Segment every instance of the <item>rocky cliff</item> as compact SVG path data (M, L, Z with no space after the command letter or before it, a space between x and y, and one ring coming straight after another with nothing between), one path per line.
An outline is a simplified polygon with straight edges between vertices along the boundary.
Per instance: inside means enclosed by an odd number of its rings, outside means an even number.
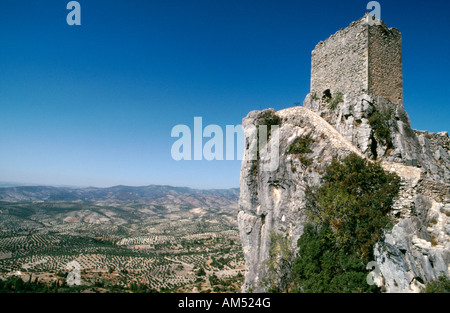
M412 130L408 115L402 105L395 104L386 99L365 93L307 95L302 107L294 107L276 112L272 109L250 112L243 120L243 127L246 138L246 149L241 169L240 190L238 221L247 268L243 291L266 291L264 281L267 275L271 236L275 233L287 239L291 253L287 256L279 256L278 283L282 290L288 282L292 263L298 250L297 242L302 234L306 219L304 212L306 186L319 185L325 166L335 157L344 157L351 153L355 153L362 157L380 162L385 170L395 172L401 179L401 189L392 211L395 224L374 247L375 261L379 270L375 278L375 283L387 292L417 292L428 282L432 281L442 274L449 275L450 248L450 161L449 152L450 142L447 132L435 133ZM277 127L272 127L272 133L267 144L271 147L272 141L278 141L279 163L275 170L269 171L262 166L263 154L255 159L251 150L258 138L253 133L269 114L277 117ZM307 158L286 151L297 138L306 136L311 139L311 152L307 152Z

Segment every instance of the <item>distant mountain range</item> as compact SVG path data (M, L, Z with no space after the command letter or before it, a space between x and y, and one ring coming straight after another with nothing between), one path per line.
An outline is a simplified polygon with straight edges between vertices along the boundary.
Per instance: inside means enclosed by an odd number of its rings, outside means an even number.
M194 189L186 187L177 187L161 185L138 186L140 187L118 185L112 187L102 188L90 187L82 188L39 186L26 186L0 187L0 201L16 202L29 201L87 201L111 203L134 202L160 204L186 204L194 206L221 207L236 204L239 196L239 188L223 189Z

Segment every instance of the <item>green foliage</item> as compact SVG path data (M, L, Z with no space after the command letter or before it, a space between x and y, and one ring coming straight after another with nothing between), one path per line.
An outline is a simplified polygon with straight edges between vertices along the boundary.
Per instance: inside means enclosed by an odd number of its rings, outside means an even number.
M328 104L329 102L329 107L332 111L333 110L338 106L338 104L344 101L343 98L343 94L340 92L336 92L334 97L330 98L327 98Z
M320 187L313 187L306 190L307 205L306 210L312 222L329 225L333 231L333 237L337 244L344 245L357 246L363 256L367 255L371 246L379 240L383 229L389 226L391 219L388 214L398 194L400 183L399 177L392 173L385 172L381 165L364 160L355 154L351 154L340 162L335 158L326 169Z
M377 107L369 118L369 125L373 128L375 137L384 145L389 148L393 147L390 128L389 123L392 120L394 112L392 107L386 107L388 108L381 107Z
M152 288L149 286L143 283L136 282L132 282L129 288L131 292L136 293L157 293L157 290ZM102 287L101 285L100 287Z
M215 267L221 270L223 269L225 265L229 263L230 259L228 258L221 257L217 258L211 257L212 261L210 265L211 266ZM225 254L229 252L229 249L222 249L221 253Z
M292 142L288 148L287 153L290 154L299 154L308 153L312 152L311 148L311 144L315 141L308 135L304 136L302 136L298 137Z
M211 285L212 286L218 284L220 281L217 276L213 273L210 277L209 275L209 281Z
M279 283L281 277L284 273L283 269L287 268L291 268L291 264L293 259L293 252L290 246L290 243L287 237L283 235L272 230L269 235L270 241L269 253L269 257L265 263L267 267L267 272L263 282L264 287L270 292L280 292L282 288Z
M370 292L376 290L366 283L367 272L364 266L372 259L373 246L381 237L384 229L391 225L391 219L389 213L399 190L400 180L395 174L385 172L379 164L366 161L355 154L351 154L340 162L335 158L325 170L321 186L311 187L306 190L306 212L310 222L298 242L299 248L299 255L294 263L293 274L296 291L311 292Z
M377 288L366 283L367 272L359 254L339 248L332 239L332 230L326 225L318 229L311 224L307 224L305 228L304 233L298 241L299 249L299 255L295 260L292 271L293 275L293 292L320 293L325 293L376 292Z
M264 125L268 126L267 127L267 142L270 138L270 137L272 126L277 125L281 125L281 119L274 111L270 110L265 110L259 115L258 120L259 126Z
M298 157L301 163L307 166L311 165L312 161L311 159L305 156L305 154L312 152L311 148L311 144L315 141L309 135L298 137L290 144L290 145L285 153L290 154L296 154Z
M270 110L265 110L259 115L258 120L260 125L266 125L270 127L270 126L275 125L280 125L281 123L281 119L274 111Z
M33 279L30 275L29 281L23 281L22 278L16 276L12 276L5 280L0 280L0 293L76 293L87 290L97 290L97 288L102 288L113 293L130 291L134 293L154 293L158 291L143 283L132 282L128 288L124 288L123 286L115 285L111 285L105 286L102 281L97 281L90 285L74 286L68 286L64 280L58 280L48 283L40 282L37 277Z
M444 273L436 280L428 283L425 288L422 292L425 293L450 293L450 280Z
M311 165L313 161L312 159L308 158L303 155L299 155L299 159L301 163L307 167Z
M206 274L206 273L203 267L202 267L197 271L196 275L199 276L205 276Z
M57 292L59 291L59 287L64 286L64 282L55 281L49 285L39 282L38 277L33 280L31 276L28 281L23 281L22 278L16 276L12 276L5 280L0 280L0 293L42 293Z
M236 226L227 220L228 213L219 208L210 208L211 217L219 219L222 223L212 223L207 216L200 219L184 220L180 214L180 220L167 222L167 206L155 206L156 217L151 213L150 218L135 223L137 216L131 217L125 208L129 206L137 210L149 205L132 202L114 207L96 205L87 202L73 203L44 201L45 203L24 202L10 203L0 201L1 220L4 230L0 235L0 272L4 277L0 284L0 289L6 292L91 292L142 292L183 290L192 284L194 280L187 269L174 259L197 266L195 273L210 258L214 260L209 266L211 271L227 268L233 268L243 260L243 251L235 238ZM130 223L121 226L80 222L66 223L63 218L67 212L82 210L91 210L99 213L110 210ZM69 261L76 260L83 264L84 256L92 256L92 262L82 272L82 286L67 286L66 281L68 271L64 269ZM8 275L17 271L22 271L22 279L32 274L33 278L45 276L49 279L39 280L39 286L28 286L28 278L23 281ZM152 233L161 235L153 246L134 249L134 245L144 244L149 236L148 229L152 229ZM199 238L187 234L220 233L228 230L233 231L223 236ZM219 287L234 291L240 290L241 283L236 281L227 286L222 281ZM52 220L51 225L46 226L33 224L29 216L37 221ZM193 208L187 204L180 204L180 213ZM27 269L21 268L23 264L35 263ZM121 243L122 239L132 240L130 244ZM173 280L178 276L185 276L185 280ZM105 268L106 272L97 272L96 268ZM206 277L200 275L200 281L204 282Z

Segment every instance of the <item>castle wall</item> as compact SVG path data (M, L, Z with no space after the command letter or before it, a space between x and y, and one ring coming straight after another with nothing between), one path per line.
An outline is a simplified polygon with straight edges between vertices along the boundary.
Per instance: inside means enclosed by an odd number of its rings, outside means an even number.
M367 26L360 21L353 23L348 27L339 31L330 37L325 41L318 44L312 52L311 81L311 92L321 97L324 90L329 89L333 95L337 91L344 93L348 93L363 90L368 90L368 45Z
M369 92L382 97L389 99L394 103L403 104L402 64L402 41L401 34L396 28L389 29L384 26L369 26L368 32L369 34L369 56L368 60L369 70Z
M326 40L318 44L312 52L311 65L311 93L321 97L326 89L330 89L331 93L341 92L345 94L365 92L388 99L395 103L403 104L402 73L402 42L401 33L395 28L390 29L382 22L377 25L368 26L366 16L358 21L352 23L346 28L340 30Z

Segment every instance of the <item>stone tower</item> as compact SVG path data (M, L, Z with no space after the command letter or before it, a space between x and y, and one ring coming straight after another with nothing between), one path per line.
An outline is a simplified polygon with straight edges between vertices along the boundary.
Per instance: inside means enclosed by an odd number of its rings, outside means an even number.
M396 28L388 28L384 22L378 20L374 23L370 21L371 15L367 13L363 18L350 24L347 28L340 30L326 40L319 42L312 52L311 75L311 94L321 97L324 91L328 89L333 93L340 92L344 94L362 92L389 99L394 103L403 104L402 63L402 47L401 34Z
M385 231L382 239L373 246L373 258L379 270L373 282L385 292L418 292L428 283L436 280L442 275L450 276L450 140L447 132L431 133L412 129L409 117L402 104L402 75L401 36L397 29L389 29L380 20L370 21L368 15L339 31L324 42L319 43L312 53L311 91L301 105L278 111L271 109L250 112L242 121L246 145L241 167L238 221L241 241L247 269L242 291L265 292L269 290L287 290L291 284L292 267L299 252L298 242L310 220L309 209L310 201L306 190L321 183L328 165L333 161L354 153L367 160L378 160L385 171L396 173L401 181L399 195L394 200L391 210L393 226ZM258 136L254 135L257 127L270 121L279 120L277 136L269 139L271 147L275 141L279 148L278 168L272 172L264 169L269 153L264 148L255 161L253 148L258 144ZM309 136L311 143L308 153L291 154L290 149ZM344 97L336 97L336 92L342 92ZM326 90L326 99L320 99ZM329 92L335 101L330 101Z

